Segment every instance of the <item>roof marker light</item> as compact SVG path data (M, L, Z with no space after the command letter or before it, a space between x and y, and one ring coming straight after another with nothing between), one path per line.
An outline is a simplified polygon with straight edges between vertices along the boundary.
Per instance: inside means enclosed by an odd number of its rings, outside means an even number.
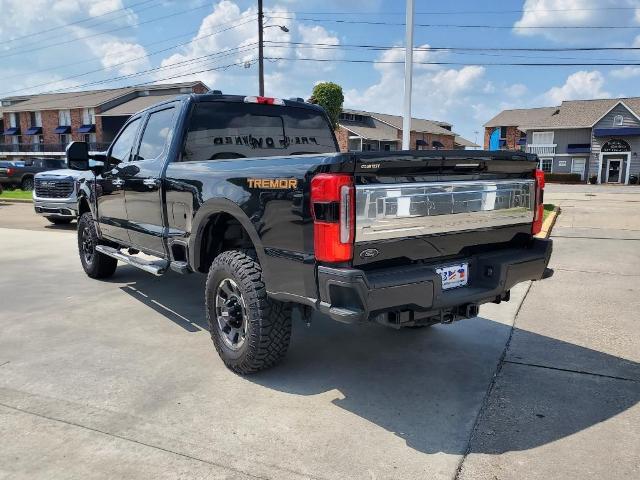
M244 98L244 103L253 103L271 105L286 105L282 99L269 97L255 96L248 96Z

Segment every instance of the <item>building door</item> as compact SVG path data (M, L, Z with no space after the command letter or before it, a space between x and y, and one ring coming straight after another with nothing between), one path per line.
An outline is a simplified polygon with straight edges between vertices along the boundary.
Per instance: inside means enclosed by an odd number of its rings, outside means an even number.
M586 159L582 158L573 158L572 160L571 173L575 174L579 174L582 180L586 179L585 178L586 163Z
M607 159L606 180L605 178L606 183L621 183L622 159L616 159L610 158Z

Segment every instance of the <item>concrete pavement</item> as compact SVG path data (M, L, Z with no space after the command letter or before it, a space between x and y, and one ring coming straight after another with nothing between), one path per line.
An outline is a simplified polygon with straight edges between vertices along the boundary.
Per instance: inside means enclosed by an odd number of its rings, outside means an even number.
M310 328L296 321L290 353L284 363L270 371L242 379L226 370L210 344L202 307L203 278L197 275L156 278L122 265L111 281L90 281L80 269L73 230L34 227L28 210L0 209L0 478L316 478L320 479L527 478L594 478L605 470L615 474L607 478L637 477L639 413L638 330L632 311L638 312L636 263L622 260L635 252L632 240L601 240L568 238L577 227L558 223L568 233L557 239L553 265L561 268L551 280L528 285L513 290L512 302L482 307L480 318L420 331L394 331L375 326L349 327L315 317ZM582 192L557 192L578 197L572 204L578 217L586 206L599 210ZM629 217L639 196L633 192L621 214ZM588 261L599 254L615 260ZM618 215L602 215L617 226ZM557 195L548 189L547 200ZM579 252L572 246L581 240Z

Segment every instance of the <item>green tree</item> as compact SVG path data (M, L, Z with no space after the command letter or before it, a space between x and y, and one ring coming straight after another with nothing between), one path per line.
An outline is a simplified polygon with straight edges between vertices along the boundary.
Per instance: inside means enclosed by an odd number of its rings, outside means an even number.
M308 102L317 104L323 107L327 113L333 128L337 130L339 117L343 107L344 97L342 87L332 82L321 82L316 85L313 90L312 95Z

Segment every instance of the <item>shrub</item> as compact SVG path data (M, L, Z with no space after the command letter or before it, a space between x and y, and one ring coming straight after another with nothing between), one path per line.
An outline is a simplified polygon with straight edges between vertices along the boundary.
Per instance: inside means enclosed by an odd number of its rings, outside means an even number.
M581 175L576 173L545 173L545 181L551 183L582 183Z

